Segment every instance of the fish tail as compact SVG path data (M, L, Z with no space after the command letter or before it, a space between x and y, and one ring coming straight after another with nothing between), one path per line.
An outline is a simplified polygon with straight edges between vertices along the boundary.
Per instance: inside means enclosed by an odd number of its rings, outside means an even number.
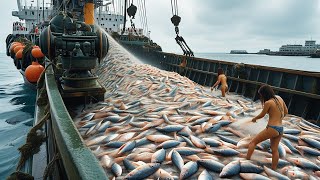
M304 155L304 151L300 149L296 148L299 153L302 157L306 157Z

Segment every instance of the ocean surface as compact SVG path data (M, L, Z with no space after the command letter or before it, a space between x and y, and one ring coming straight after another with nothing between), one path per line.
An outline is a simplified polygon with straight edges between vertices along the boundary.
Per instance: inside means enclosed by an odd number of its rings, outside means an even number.
M31 127L33 122L34 112L35 96L36 92L30 89L24 85L24 82L22 77L18 70L15 67L11 58L6 56L6 54L0 53L0 180L4 179L14 171L19 160L19 155L18 148L25 143L26 135Z
M19 153L17 149L25 142L27 132L29 131L33 122L34 112L34 108L36 92L25 86L21 75L14 65L11 58L2 53L0 55L0 133L0 179L4 179L13 172L14 172L19 158ZM320 58L297 57L273 56L250 54L244 54L210 53L196 53L195 56L211 59L224 60L226 61L260 65L277 67L310 71L320 72Z
M240 63L260 65L267 66L277 67L289 69L302 70L307 71L320 72L320 58L311 58L304 56L270 56L266 55L250 54L240 54L218 53L195 53L195 56L198 57L206 58L210 59L221 60L232 62L236 62Z

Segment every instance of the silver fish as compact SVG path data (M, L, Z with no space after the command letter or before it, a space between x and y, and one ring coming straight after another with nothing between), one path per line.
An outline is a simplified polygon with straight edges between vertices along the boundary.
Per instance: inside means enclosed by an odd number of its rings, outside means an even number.
M103 155L100 161L103 167L110 168L112 166L113 162L113 161L108 155L104 155L104 157Z
M264 171L263 168L254 164L249 161L240 161L240 172L245 173L258 173L258 174L263 172Z
M171 159L172 163L181 171L184 164L184 162L180 154L175 150L172 151Z
M180 143L180 141L173 140L169 140L167 141L166 141L157 146L157 148L161 148L166 149L175 147L179 145Z
M190 177L198 171L198 164L195 162L191 161L187 163L182 167L180 175L180 178L178 179L186 179Z
M244 179L253 180L271 180L271 179L267 177L260 174L252 173L240 173L240 177Z
M320 167L314 163L309 160L302 158L287 158L288 161L302 168L307 169L312 169L317 171L320 170Z
M273 177L280 180L290 180L289 178L271 169L266 167L265 165L264 167L265 172L269 177Z
M143 179L148 177L153 174L160 168L160 164L158 163L147 163L149 164L142 165L133 170L129 173L126 175L124 179L132 180L137 179Z
M83 121L90 120L94 117L95 113L89 113L86 115L82 118L81 117L81 121Z
M160 127L155 128L159 131L161 131L169 133L172 132L176 132L181 130L186 126L180 125L169 125L165 126L160 128Z
M166 152L164 149L161 149L157 151L152 155L151 159L151 163L161 163L165 160Z
M174 177L168 172L163 169L160 168L160 169L155 172L154 177L158 180L174 180Z
M204 171L199 175L198 180L213 180L213 178L210 173L206 170L202 170Z
M122 145L119 149L118 155L119 154L123 154L134 149L136 146L136 141L134 140L135 141L130 141Z
M192 135L190 135L190 138L193 144L197 147L202 149L206 148L206 143L202 140Z
M223 178L230 177L236 175L238 175L240 172L240 161L238 160L234 161L233 161L228 164L224 167L219 175L219 177Z
M198 163L205 168L211 171L213 171L219 173L220 173L225 165L219 162L212 159L201 159L196 161L198 162Z
M113 174L117 177L121 176L122 172L122 169L120 165L116 163L113 163L112 167L111 165L111 170Z

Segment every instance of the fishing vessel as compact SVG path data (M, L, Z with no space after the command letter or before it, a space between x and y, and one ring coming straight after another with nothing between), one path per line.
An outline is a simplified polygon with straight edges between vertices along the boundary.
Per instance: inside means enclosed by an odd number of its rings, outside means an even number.
M124 24L127 15L109 13L106 7L111 3L109 2L88 0L84 1L73 1L53 0L47 9L38 7L32 12L32 8L19 8L19 12L14 14L30 14L33 18L19 16L27 25L20 23L14 23L15 27L19 32L9 35L7 39L8 55L12 56L17 67L24 73L29 66L23 63L36 61L45 68L43 75L37 78L37 100L34 127L28 135L27 142L15 174L26 172L36 178L49 177L53 179L106 179L110 177L119 175L119 164L113 163L111 173L109 167L103 167L101 158L95 156L94 152L99 152L99 148L89 147L92 143L87 136L96 125L90 122L94 117L95 113L82 116L74 116L74 108L81 106L86 106L90 103L110 98L127 97L123 91L124 87L120 86L122 82L128 83L126 87L135 86L130 95L134 96L138 90L145 91L153 88L152 83L158 84L172 82L166 89L156 93L162 98L171 97L179 92L186 96L204 91L200 87L191 92L186 85L198 86L193 82L210 87L217 77L217 68L223 68L228 78L228 84L231 91L248 98L254 101L258 99L257 88L264 83L270 84L288 105L290 114L294 114L308 120L307 122L301 121L305 128L307 123L311 122L317 125L320 118L319 102L320 96L320 74L318 73L245 64L232 63L220 60L213 60L194 57L191 49L179 32L179 25L181 18L175 12L171 20L174 25L176 34L175 40L182 49L184 55L162 52L161 47L154 43L147 37L143 37L142 33L133 27L127 29ZM154 110L154 112L161 111L164 105L178 105L173 102L157 100L162 106L155 108L126 111L131 108L140 107L141 103L138 99L129 103L117 105L117 102L102 102L103 109L113 108L113 113L120 113L110 118L110 124L116 126L122 113L131 112L120 121L125 123L136 116ZM132 65L123 57L109 55L117 50L111 43L104 31L109 31L117 40L138 57L144 57L146 62L167 71L164 72L146 66ZM22 56L17 56L10 51L11 43L18 42L28 44L28 49L22 51ZM125 0L123 12L128 12L128 18L136 14L128 10L134 4L128 4ZM203 109L207 113L221 118L227 113ZM186 62L181 79L172 79L180 72L180 65L182 61ZM152 73L147 78L131 77L135 72ZM179 104L177 114L188 114L183 109L191 103ZM157 171L160 166L158 162L152 165L138 165ZM161 121L155 121L161 124L171 122L165 115L161 115ZM32 54L32 49L41 50L43 57ZM196 137L192 136L191 140L184 142L198 145ZM147 89L141 85L145 80L152 84ZM224 153L219 151L205 149L213 154ZM179 125L172 128L183 129L188 127ZM131 147L134 142L128 141L126 148ZM199 165L190 161L188 165L194 167ZM187 91L179 90L179 82ZM240 101L241 107L250 109ZM201 104L202 107L210 106L211 102L207 104ZM80 118L80 122L74 122L75 117ZM146 122L147 128L155 126ZM179 100L183 103L184 97L180 95ZM161 126L156 130L167 131ZM39 13L42 20L39 25L38 17ZM97 19L100 27L94 25ZM105 58L108 54L106 62L100 64ZM98 80L105 80L103 86ZM180 121L178 115L174 124ZM149 140L153 140L154 136L148 136ZM152 117L160 118L154 113ZM141 124L135 124L138 128ZM99 78L95 71L100 74Z

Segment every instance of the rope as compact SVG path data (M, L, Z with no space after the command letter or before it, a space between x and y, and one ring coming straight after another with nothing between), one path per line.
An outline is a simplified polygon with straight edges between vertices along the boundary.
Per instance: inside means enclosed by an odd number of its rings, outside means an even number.
M50 61L50 63L46 66L44 70L41 74L37 82L37 89L38 89L42 88L44 84L45 72L47 71L48 67L53 65L56 69L58 67L56 66Z
M28 134L27 137L26 144L17 149L20 151L21 155L19 162L18 161L17 171L20 170L26 161L28 159L33 155L39 152L40 151L40 147L42 144L46 139L45 135L41 134L38 134L37 131L41 129L45 122L49 119L50 115L48 108L46 109L47 113L39 122L39 123L32 128L31 129Z
M145 20L145 24L146 32L147 34L149 30L148 29L148 22L147 18L146 9L145 0L143 0L143 9Z
M139 9L141 10L137 13L139 13L140 23L141 23L143 30L144 28L144 21L142 11L142 0L138 0L137 2L138 8Z
M44 178L44 180L48 179L49 175L50 175L54 172L55 168L54 168L55 166L54 165L56 161L60 159L60 157L59 153L56 153L56 154L53 158L48 164L44 172L43 180Z
M177 0L171 0L172 15L178 15L178 4Z
M42 88L41 90L40 88L39 95L37 98L36 102L38 106L43 106L47 104L48 104L48 98L46 90L46 88Z
M40 151L40 147L44 141L46 141L47 138L45 134L40 131L39 133L39 131L43 126L46 121L50 118L50 114L49 107L48 105L45 108L45 112L47 112L43 118L32 128L30 130L28 134L27 133L26 143L17 149L20 151L20 157L16 170L17 171L13 173L7 178L10 179L34 179L32 176L25 173L20 172L20 171L22 167L28 159L32 157L32 156ZM44 83L42 83L42 85L37 87L40 88L38 87L42 88L38 91L40 91L39 96L37 100L37 104L39 105L39 99L41 98L45 98L46 96L46 89L44 85ZM41 105L47 104L48 103L42 103Z
M7 180L34 180L34 177L26 173L21 172L19 171L15 171L17 172L13 172L8 178L7 176Z
M175 39L177 44L179 45L182 50L184 55L189 56L194 56L193 52L188 45L182 36L179 36L179 26L178 28L180 21L181 23L181 18L182 17L178 16L178 4L177 0L171 0L171 5L173 17L172 16L171 21L175 27L176 37Z

